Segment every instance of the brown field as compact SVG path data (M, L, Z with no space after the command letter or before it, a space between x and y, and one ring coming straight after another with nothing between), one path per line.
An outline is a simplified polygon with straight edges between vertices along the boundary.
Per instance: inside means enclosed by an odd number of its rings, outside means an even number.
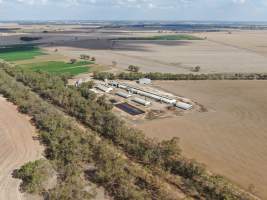
M143 31L117 30L85 28L83 29L79 26L26 26L19 26L21 30L16 33L6 33L0 36L0 45L15 44L24 44L25 42L20 41L21 33L25 30L25 35L43 37L36 43L42 43L46 48L45 49L56 55L51 57L47 56L40 56L40 60L50 60L60 56L60 59L78 58L82 54L86 54L96 57L98 64L107 66L111 66L113 61L117 61L117 65L113 70L123 71L127 69L131 64L140 66L142 72L191 73L192 67L201 66L201 73L209 73L262 72L267 73L267 30L261 30L250 31L246 30L232 30L230 35L228 31L214 32L189 33L207 39L195 41L116 41L115 43L109 40L110 38L123 37L147 37L155 35L175 34L171 32L157 33L157 31ZM60 50L57 54L53 52L56 47ZM43 33L42 30L49 30L49 33ZM11 26L17 27L11 24Z
M207 40L217 43L221 44L222 45L235 47L235 48L248 51L248 52L252 52L266 56L267 56L267 31L247 31L233 30L230 35L228 32L218 32L198 33L194 35L202 37L207 37Z
M0 111L1 109L0 118L0 199L7 200L20 200L25 199L22 193L19 192L19 188L20 180L12 178L12 172L17 169L25 163L31 161L41 158L42 149L38 141L34 141L33 138L35 136L35 129L31 124L29 118L23 115L18 113L16 106L6 101L4 98L0 97Z
M191 73L191 69L197 65L201 67L201 73L253 72L267 72L267 34L263 31L256 31L252 33L248 31L241 31L237 33L229 34L225 32L213 33L202 33L197 35L204 37L208 36L208 40L196 41L116 41L111 49L109 44L103 41L96 44L89 40L83 41L72 42L59 49L63 54L76 57L85 53L97 58L97 63L104 65L111 65L112 61L117 61L116 69L120 71L126 69L131 64L137 65L141 67L141 71L146 72L159 72L182 73Z
M185 155L205 164L211 171L225 176L235 183L246 189L250 186L254 185L256 189L256 194L267 200L267 173L266 169L267 163L267 126L266 122L267 116L267 82L263 81L190 81L166 82L154 82L155 85L167 91L190 98L205 106L209 112L194 112L180 117L150 121L135 126L145 131L148 136L157 138L161 140L179 137L182 149Z

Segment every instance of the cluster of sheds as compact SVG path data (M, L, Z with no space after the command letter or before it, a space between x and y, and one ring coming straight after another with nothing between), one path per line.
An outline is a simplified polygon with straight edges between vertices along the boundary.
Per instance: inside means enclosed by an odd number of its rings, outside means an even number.
M95 88L103 92L108 93L112 91L114 87L122 89L127 91L128 93L121 92L117 92L116 95L127 99L133 96L133 94L137 94L146 98L152 99L159 102L164 103L175 106L182 109L187 110L191 109L193 106L190 104L178 101L175 99L158 94L148 91L143 90L126 84L119 83L115 81L112 81L107 84L109 85L98 84ZM131 100L142 105L147 106L151 105L151 102L144 99L137 97L135 97Z

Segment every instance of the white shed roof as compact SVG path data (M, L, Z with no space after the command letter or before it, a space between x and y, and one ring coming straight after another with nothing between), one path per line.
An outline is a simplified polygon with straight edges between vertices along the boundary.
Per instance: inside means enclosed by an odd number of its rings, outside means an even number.
M193 106L190 104L182 102L177 102L176 105L176 107L186 110L190 110Z

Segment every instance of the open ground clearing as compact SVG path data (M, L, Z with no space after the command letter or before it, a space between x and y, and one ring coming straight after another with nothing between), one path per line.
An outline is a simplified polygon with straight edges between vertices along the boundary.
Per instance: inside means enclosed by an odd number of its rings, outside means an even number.
M41 158L42 149L38 141L34 141L33 137L36 136L34 127L31 124L29 118L23 115L18 113L15 106L8 102L2 97L0 97L0 111L1 109L0 118L0 199L7 200L20 200L24 199L23 194L19 193L19 188L20 180L12 178L12 174L13 170L17 169L27 162L35 160Z
M205 106L208 110L208 112L191 113L180 117L150 121L137 125L137 127L145 131L148 136L160 139L169 139L173 137L180 137L182 149L187 156L193 158L207 165L208 169L227 177L244 188L254 185L256 188L256 194L266 200L267 196L266 186L267 184L267 174L266 170L267 160L267 127L266 123L267 115L267 89L265 81L195 81L159 82L153 83L158 87L178 95L182 95L192 99Z

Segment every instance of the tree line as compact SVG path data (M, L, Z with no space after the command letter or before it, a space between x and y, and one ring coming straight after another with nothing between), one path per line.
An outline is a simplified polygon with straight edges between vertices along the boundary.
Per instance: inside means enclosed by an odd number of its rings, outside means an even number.
M30 72L19 68L5 67L6 72L13 76L18 80L27 85L44 98L63 108L64 111L75 117L98 133L103 137L107 138L112 141L115 145L119 146L129 155L139 162L149 167L154 166L158 167L175 175L182 176L187 184L187 188L191 188L195 195L205 197L205 199L251 199L250 195L242 192L221 177L214 175L209 175L203 166L191 160L186 159L182 155L176 139L169 141L164 141L160 143L156 141L146 138L142 132L132 128L127 127L124 122L114 115L111 111L112 106L103 99L89 98L91 94L87 93L84 97L84 86L82 89L71 87L67 87L61 78L46 74L37 72Z
M267 74L265 73L226 73L204 74L179 74L167 73L153 72L149 73L135 72L122 72L117 74L106 72L95 72L93 76L96 79L101 80L108 79L113 80L117 79L126 80L137 80L141 78L148 78L152 80L267 80Z
M14 174L23 180L22 189L29 192L42 194L46 199L57 200L69 200L76 199L80 200L89 199L93 196L92 192L85 190L90 186L86 180L86 178L104 187L109 194L115 199L123 200L124 199L130 199L134 200L139 199L173 199L159 180L143 170L133 165L127 160L108 142L98 139L91 131L81 129L72 119L66 117L65 114L59 111L52 105L43 101L40 97L36 95L29 89L12 78L0 68L0 93L4 95L8 100L16 104L20 112L30 115L35 125L38 129L42 142L46 146L45 155L58 174L56 187L46 190L41 182L45 180L44 171L44 165L43 161L38 161L31 163L25 165ZM93 165L93 170L89 169L88 165ZM60 80L56 78L53 80L58 80L60 85Z

